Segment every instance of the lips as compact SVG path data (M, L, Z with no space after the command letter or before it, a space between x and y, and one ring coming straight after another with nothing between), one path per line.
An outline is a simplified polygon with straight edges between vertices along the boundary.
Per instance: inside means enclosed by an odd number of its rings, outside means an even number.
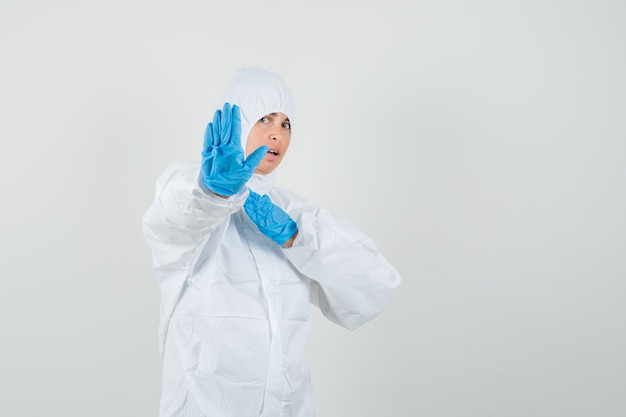
M270 161L275 161L279 158L279 154L280 154L277 150L273 149L269 149L266 155L266 159Z

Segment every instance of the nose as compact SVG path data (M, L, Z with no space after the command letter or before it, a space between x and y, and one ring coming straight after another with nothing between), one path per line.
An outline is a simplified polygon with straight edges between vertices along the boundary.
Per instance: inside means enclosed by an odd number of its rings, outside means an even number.
M283 139L283 135L280 128L278 127L273 126L273 127L270 132L270 140L275 141L280 141Z

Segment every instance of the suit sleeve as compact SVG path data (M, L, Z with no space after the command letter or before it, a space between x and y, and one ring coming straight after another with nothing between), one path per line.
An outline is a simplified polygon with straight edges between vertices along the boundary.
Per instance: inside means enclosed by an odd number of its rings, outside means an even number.
M161 290L161 322L160 335L161 349L164 349L164 341L169 320L189 273L190 266L194 261L201 244L208 239L231 214L241 209L247 196L247 189L232 197L224 199L214 195L202 187L199 180L200 164L175 162L167 167L157 180L155 198L143 218L143 234L152 251L154 273Z
M352 224L336 217L324 209L314 208L303 208L292 212L299 229L298 235L292 247L284 250L285 255L298 271L313 280L312 291L317 290L317 294L312 294L312 299L316 300L323 314L332 321L348 329L353 330L377 316L383 311L401 280L399 273L378 250L373 240Z

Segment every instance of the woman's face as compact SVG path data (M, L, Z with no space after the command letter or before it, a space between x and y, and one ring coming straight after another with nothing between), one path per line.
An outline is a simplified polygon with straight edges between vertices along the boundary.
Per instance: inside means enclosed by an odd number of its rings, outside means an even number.
M255 170L255 173L263 175L271 173L281 162L288 148L291 137L291 126L289 118L283 113L278 112L268 114L264 116L253 125L248 136L245 153L246 157L260 147L265 145L269 148L267 153L264 158Z

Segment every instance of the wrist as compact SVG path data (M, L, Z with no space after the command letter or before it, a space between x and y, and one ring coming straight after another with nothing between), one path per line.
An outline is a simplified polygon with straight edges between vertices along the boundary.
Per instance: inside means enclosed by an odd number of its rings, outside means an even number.
M285 242L282 246L284 248L290 248L293 246L293 242L294 242L298 234L298 233L297 229L296 231L292 237Z
M216 193L209 189L208 190L209 192L214 195L218 197L223 199L227 199L229 197L227 196L221 195Z

